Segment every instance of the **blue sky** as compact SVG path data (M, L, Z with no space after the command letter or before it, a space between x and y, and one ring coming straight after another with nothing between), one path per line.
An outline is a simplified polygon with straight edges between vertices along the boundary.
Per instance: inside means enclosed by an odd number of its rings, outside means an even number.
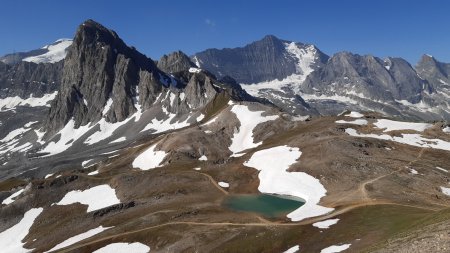
M339 51L349 51L361 54L370 54L381 57L390 56L403 57L414 65L423 53L428 53L445 62L450 62L450 1L440 0L417 1L411 0L380 0L376 1L362 0L297 1L293 0L268 1L264 0L224 0L220 1L192 0L141 1L87 0L68 1L32 0L3 0L1 4L2 13L0 48L0 55L16 51L25 51L40 47L59 38L73 37L77 26L87 19L91 18L116 31L127 44L134 46L147 56L157 59L165 53L180 50L190 54L209 48L238 47L259 39L268 34L272 34L283 39L314 44L326 53L331 55Z

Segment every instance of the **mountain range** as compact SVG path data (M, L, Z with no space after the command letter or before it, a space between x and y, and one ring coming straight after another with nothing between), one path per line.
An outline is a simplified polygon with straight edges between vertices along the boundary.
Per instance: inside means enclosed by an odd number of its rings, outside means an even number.
M300 249L305 252L334 252L338 249L356 252L398 252L405 247L408 253L428 249L434 252L444 252L449 221L450 191L448 184L450 141L450 64L437 61L434 57L425 54L415 66L400 58L386 58L342 52L329 56L313 45L279 39L272 34L240 48L210 49L189 56L180 51L169 53L156 60L127 45L116 32L92 20L85 20L77 29L73 39L62 39L36 50L0 57L0 221L0 244L5 252L109 252L113 250L126 252L294 252Z

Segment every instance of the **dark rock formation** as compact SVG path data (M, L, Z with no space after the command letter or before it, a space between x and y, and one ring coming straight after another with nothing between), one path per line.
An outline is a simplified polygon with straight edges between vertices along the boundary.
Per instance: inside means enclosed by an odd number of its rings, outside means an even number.
M231 76L239 82L248 84L277 79L282 79L295 73L298 73L298 59L289 52L286 47L293 42L281 40L272 35L268 35L261 40L252 43L241 48L209 49L202 52L198 53L191 57L192 61L197 64L200 68L208 70L218 77ZM317 49L318 64L326 61L328 57ZM302 43L295 43L299 49L304 49L310 46Z
M174 73L189 70L189 68L193 67L197 68L199 66L197 66L191 61L187 55L180 51L178 51L171 53L172 54L162 56L160 60L157 63L157 67L161 70L167 73Z
M53 102L46 124L46 129L52 133L62 128L72 117L75 121L75 127L97 121L102 117L105 106L109 106L105 112L106 120L112 122L121 121L125 119L136 111L133 98L139 95L139 101L145 108L152 104L162 85L159 80L162 74L156 67L153 61L133 48L128 47L115 32L106 28L92 20L87 20L78 29L72 45L69 50L65 60L61 87L58 95Z
M42 63L38 64L30 62L21 62L15 65L8 65L0 62L0 98L18 96L22 98L27 98L31 95L35 97L41 97L46 94L56 91L59 87L61 81L63 62L51 63Z

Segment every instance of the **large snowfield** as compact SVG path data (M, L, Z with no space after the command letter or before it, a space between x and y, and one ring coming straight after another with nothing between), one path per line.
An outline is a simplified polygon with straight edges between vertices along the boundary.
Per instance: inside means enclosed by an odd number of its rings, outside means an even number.
M289 167L297 162L301 155L301 151L297 147L279 146L255 152L252 156L244 165L259 170L259 175L260 183L258 190L263 193L283 195L297 197L305 201L305 204L287 215L292 221L300 221L307 218L319 216L330 212L335 209L321 206L318 204L321 198L326 195L326 190L319 180L303 172L288 172Z
M48 50L47 52L41 55L28 57L23 59L23 61L29 62L40 63L53 63L58 62L64 59L66 55L66 50L71 44L72 46L72 40L70 39L60 39L51 45L45 46L42 48Z
M80 191L80 190L68 192L56 205L68 205L76 203L80 203L88 206L87 212L89 212L104 208L115 204L119 204L120 200L117 198L115 190L108 185L100 185L84 190Z

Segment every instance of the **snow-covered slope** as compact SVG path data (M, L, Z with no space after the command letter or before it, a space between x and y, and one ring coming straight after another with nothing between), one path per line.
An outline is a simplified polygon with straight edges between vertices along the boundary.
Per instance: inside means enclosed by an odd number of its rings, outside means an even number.
M23 61L29 62L40 63L53 63L58 62L64 59L66 55L67 51L67 48L72 44L72 40L70 39L60 39L55 42L49 45L47 45L41 48L47 50L44 54L36 55L24 58Z

